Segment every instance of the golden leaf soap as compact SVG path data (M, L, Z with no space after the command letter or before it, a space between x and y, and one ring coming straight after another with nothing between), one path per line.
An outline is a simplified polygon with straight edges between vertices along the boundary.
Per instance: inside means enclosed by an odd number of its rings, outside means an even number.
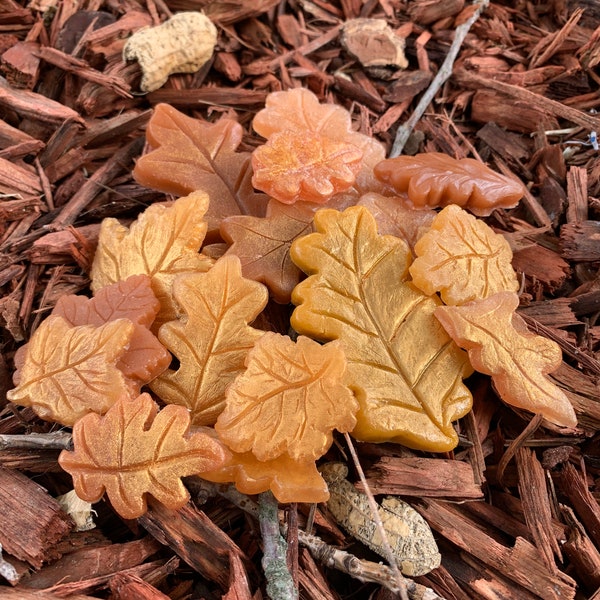
M105 415L90 414L78 421L73 428L74 451L63 451L59 457L59 463L64 470L71 474L77 495L88 502L98 501L105 491L113 507L123 518L134 519L145 513L147 508L146 494L151 495L170 509L179 509L189 500L189 494L181 481L181 477L216 469L225 461L226 452L218 441L201 432L189 434L190 420L188 410L180 406L167 406L159 412L156 404L148 394L144 393L137 398L121 397Z
M149 330L160 308L160 304L152 291L150 278L145 275L134 275L100 289L92 299L83 296L67 295L60 297L51 314L63 317L71 326L88 325L99 326L107 322L122 318L129 319L134 325L134 331L126 350L115 366L125 375L126 380L131 382L133 390L138 394L140 388L163 372L171 362L171 355Z
M151 389L166 403L180 404L190 409L192 422L196 425L213 425L225 405L225 389L244 368L244 361L247 353L264 332L249 326L266 305L268 298L267 289L261 284L242 277L239 259L234 256L224 256L206 273L189 274L178 277L173 284L173 294L183 313L180 319L165 323L158 332L159 340L179 359L179 369L168 369L150 384Z
M199 253L207 228L204 215L208 206L208 197L203 192L195 192L174 202L170 205L154 204L147 208L129 228L122 225L114 218L103 219L91 273L91 288L95 295L101 288L134 275L144 274L150 277L152 290L160 302L160 310L156 318L155 329L162 323L176 318L178 309L172 295L172 281L180 273L208 271L213 261Z
M403 241L395 237L378 235L375 219L365 207L350 207L342 213L329 209L319 210L315 216L316 232L294 241L291 251L292 259L309 277L295 288L291 299L297 306L291 317L292 327L300 333L321 341L340 340L348 362L346 382L355 393L360 406L352 436L360 440L375 442L393 441L412 448L441 452L454 448L459 440L451 423L470 411L472 398L462 379L472 372L467 356L452 342L433 314L441 301L418 290L407 280L411 252Z
M287 336L266 332L248 353L245 371L237 377L226 393L226 404L215 425L220 438L235 452L241 453L251 451L260 461L268 461L285 454L298 461L315 460L324 454L331 445L333 428L343 432L351 431L356 422L354 415L358 407L352 392L342 382L346 364L345 355L336 341L323 346L301 335L295 343Z
M456 343L467 350L473 367L479 372L490 375L495 387L503 402L542 415L551 422L564 427L575 427L577 423L576 415L568 398L546 375L559 367L562 360L561 350L555 342L543 337L529 332L523 319L515 313L519 303L517 294L512 292L500 292L495 295L460 306L442 306L436 309L435 314Z
M430 152L409 156L401 156L384 160L375 166L374 173L377 178L390 186L397 192L406 193L415 207L434 207L455 204L467 208L477 216L488 216L495 208L513 208L524 194L521 184L495 172L478 161L467 158L458 160L442 153Z
M237 214L263 215L268 200L264 194L256 193L251 185L250 152L236 152L243 135L243 126L231 119L223 118L213 124L189 117L171 106L158 103L147 126L146 135L147 143L155 149L138 159L133 172L134 178L142 185L178 196L184 196L200 190L207 195L210 201L206 215L209 231L217 231L222 217Z
M317 97L310 90L303 88L296 88L285 91L270 93L267 97L264 109L258 112L253 121L253 127L257 133L268 139L280 132L291 131L302 135L312 132L336 142L348 143L359 149L362 154L360 169L356 176L354 187L359 195L368 191L380 191L383 187L373 175L373 168L385 158L385 150L382 144L372 137L353 130L350 113L339 105L324 103L320 103Z
M130 387L117 365L126 351L134 332L135 325L128 319L118 319L97 327L92 325L72 327L66 320L59 316L50 316L42 322L31 338L16 378L18 385L7 393L7 398L16 404L31 407L41 418L70 426L89 412L105 413L119 397L129 393Z
M266 143L260 146L253 152L252 159L253 174L252 181L254 186L280 202L291 204L299 201L324 203L335 194L349 189L355 180L363 154L357 147L345 142L332 140L315 132L286 130L272 135Z
M264 283L269 289L275 301L285 304L290 302L291 292L300 279L301 273L291 260L289 252L293 240L312 231L312 224L314 213L318 205L299 202L293 205L287 205L272 199L268 204L267 213L264 218L241 215L237 215L225 218L221 224L221 236L231 245L226 254L237 256L240 260L244 277Z
M416 257L409 269L414 284L425 293L430 295L438 291L446 305L460 305L473 300L482 299L502 291L516 292L519 288L519 283L515 272L511 264L512 252L508 243L502 235L496 233L485 223L455 205L450 205L443 209L435 218L430 228L418 241L415 246Z

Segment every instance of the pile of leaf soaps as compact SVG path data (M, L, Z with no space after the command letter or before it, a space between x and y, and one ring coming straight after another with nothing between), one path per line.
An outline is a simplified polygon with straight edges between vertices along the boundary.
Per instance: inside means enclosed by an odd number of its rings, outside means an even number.
M92 503L105 493L119 514L131 519L144 513L147 493L174 509L189 499L180 478L193 473L216 482L233 481L241 492L253 494L271 489L281 502L321 502L330 496L315 462L329 450L334 429L371 442L391 441L431 452L449 451L458 444L453 422L469 412L473 398L463 381L474 369L489 375L504 402L540 414L559 426L574 428L577 418L567 398L546 375L559 366L562 354L554 342L530 333L516 311L518 286L506 240L464 209L483 217L495 208L515 206L522 187L471 159L456 160L436 153L387 160L378 141L352 130L349 113L339 106L322 104L306 89L270 94L265 109L256 115L253 127L267 140L251 154L237 151L243 131L238 123L224 118L213 124L194 120L163 104L156 108L146 135L154 150L139 159L134 174L139 182L182 197L171 203L151 205L127 228L115 219L104 219L91 274L93 298L64 297L16 357L15 388L9 392L10 401L33 408L40 417L73 427L74 451L61 453L60 464L72 475L78 496ZM295 305L289 324L276 319L271 301ZM290 326L299 334L294 340L286 335Z

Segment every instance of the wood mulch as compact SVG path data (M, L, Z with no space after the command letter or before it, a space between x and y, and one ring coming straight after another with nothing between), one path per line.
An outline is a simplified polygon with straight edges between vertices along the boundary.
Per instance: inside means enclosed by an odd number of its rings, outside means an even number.
M0 5L0 343L0 598L257 599L266 597L258 523L228 500L200 497L178 512L155 505L138 522L122 522L106 503L97 503L96 529L78 533L53 498L69 490L70 478L58 467L56 448L28 447L27 437L57 429L26 409L7 404L5 394L12 386L13 356L63 294L88 292L88 274L101 219L111 216L130 220L164 195L138 185L130 175L135 160L144 150L144 128L156 103L168 102L191 115L213 122L225 113L246 127L243 147L250 150L259 142L248 126L269 92L300 85L351 110L357 129L377 137L391 149L398 125L407 120L447 54L456 28L472 14L463 0L234 0L230 2L194 0L1 0ZM443 557L442 567L415 580L445 600L493 599L518 600L600 599L600 353L600 155L592 140L600 121L600 5L597 0L497 1L491 2L464 39L450 76L417 124L404 152L439 151L457 157L478 156L496 170L521 179L528 191L517 209L495 212L487 222L511 241L515 267L523 283L520 312L533 330L556 341L563 350L564 364L552 376L576 408L580 427L568 436L528 414L513 411L498 401L486 377L471 379L475 408L459 423L461 444L450 456L412 454L392 445L356 445L374 494L398 494L415 505L433 529ZM120 55L126 38L140 27L161 22L173 12L204 7L219 29L218 49L212 60L193 75L174 75L159 91L138 94L140 73L137 63L124 63ZM403 71L364 68L339 45L343 20L360 16L383 18L405 39L409 67ZM378 583L363 583L321 564L301 544L293 570L303 599L371 598L382 600L397 596ZM374 561L380 560L336 529L317 511L313 531L327 542ZM306 526L309 506L289 509L289 529Z

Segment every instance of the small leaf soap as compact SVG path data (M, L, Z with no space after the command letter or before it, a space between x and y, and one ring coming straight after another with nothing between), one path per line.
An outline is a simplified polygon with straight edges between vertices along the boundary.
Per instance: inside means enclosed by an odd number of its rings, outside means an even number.
M373 175L373 168L385 158L385 150L382 144L371 136L353 131L350 113L339 105L319 102L318 98L306 88L295 88L285 91L270 93L267 97L264 109L258 112L253 121L255 131L269 140L275 134L286 131L291 131L302 135L312 132L336 142L351 144L362 152L362 159L360 169L356 176L355 187L359 195L368 191L380 191L383 187Z
M42 322L31 338L21 367L16 377L17 387L7 392L7 398L17 404L31 407L41 418L70 426L89 412L105 413L119 397L130 392L124 374L116 366L123 356L134 333L135 325L127 319L118 319L97 327L90 325L73 327L61 316L50 316Z
M117 368L121 370L137 394L141 386L146 384L165 370L171 362L171 355L149 330L160 308L160 304L152 291L150 278L146 275L133 275L124 280L100 289L94 298L72 295L61 296L51 314L61 316L72 326L89 325L100 326L107 322L122 318L128 319L134 323L134 332L124 354L117 363Z
M246 370L238 376L227 391L225 408L214 427L222 440L234 451L240 453L251 451L261 461L272 460L285 453L295 460L315 460L324 454L331 445L333 428L345 432L352 430L356 422L354 415L359 407L351 391L342 382L346 361L339 343L321 345L301 335L295 343L287 336L266 332L248 353Z
M401 156L385 160L376 165L374 170L375 176L383 182L392 186L396 192L402 193L407 192L409 198L416 207L433 207L454 204L467 208L477 216L488 216L495 208L513 208L523 195L523 189L520 184L492 170L477 160L466 158L458 160L442 153L430 152L409 156Z
M298 201L324 203L335 194L349 189L354 182L361 163L362 153L356 146L342 141L334 141L316 132L288 130L273 134L266 143L255 150L252 156L253 177L252 181L254 186L279 201L289 205Z
M496 233L486 224L455 205L449 205L436 216L430 228L418 241L415 246L416 257L409 269L414 284L425 293L430 295L438 291L446 305L460 305L473 300L482 299L502 291L516 292L520 287L514 270L511 264L512 252L508 243L502 235Z
M240 258L244 277L264 283L269 289L275 301L284 304L290 303L291 292L300 279L301 271L292 263L289 252L293 240L312 231L312 223L315 211L318 205L299 202L293 205L287 205L272 199L268 204L267 213L264 218L242 215L237 215L225 218L221 224L221 236L231 245L226 255L234 255Z
M329 497L327 485L317 469L315 462L311 460L295 460L284 454L272 460L261 461L251 452L237 453L231 451L221 467L215 470L201 473L201 478L217 483L224 483L233 482L240 493L252 495L271 490L278 501L282 503L296 502L301 503L316 503L328 501Z
M199 253L207 228L204 215L208 206L208 197L203 192L195 192L174 202L169 206L154 204L147 208L128 229L113 218L104 219L101 226L98 245L94 258L91 274L91 288L95 294L103 287L125 279L132 275L144 274L150 277L152 289L161 304L156 320L155 327L164 321L176 319L177 306L173 298L171 289L174 278L181 273L208 271L213 261Z
M75 490L80 498L89 502L99 501L105 490L113 507L123 518L134 519L145 513L147 508L146 495L150 494L170 509L178 509L189 500L189 494L181 481L181 477L216 469L225 461L226 453L218 441L201 432L189 434L190 418L186 408L178 406L167 406L160 411L150 396L145 393L136 398L121 397L105 415L90 414L78 421L73 428L74 451L63 451L59 457L60 466L72 475Z
M224 256L206 273L182 275L174 281L173 293L184 314L178 319L164 324L159 331L159 339L179 360L179 368L175 370L169 369L152 382L149 387L165 402L179 404L189 408L194 425L212 425L225 406L225 389L244 368L244 362L247 352L264 333L248 325L265 308L268 298L267 289L261 284L242 277L239 259L234 256Z
M376 442L393 441L418 449L441 452L454 448L459 440L451 423L470 411L472 398L462 379L472 372L466 354L457 347L439 324L433 314L441 300L424 294L407 281L410 252L404 241L394 237L378 235L375 219L365 207L350 207L342 213L331 209L319 210L314 217L317 232L298 239L292 244L291 255L293 260L309 277L295 288L291 299L297 306L291 317L292 326L300 333L321 341L340 340L348 362L346 382L356 394L360 407L353 436L360 440Z
M508 404L542 415L551 422L564 427L575 427L577 423L576 415L568 398L546 375L560 367L562 354L558 345L553 341L529 332L523 319L514 312L520 303L517 294L512 292L500 292L492 296L460 306L439 306L434 313L456 343L467 350L473 367L478 371L492 376L492 381L502 400Z

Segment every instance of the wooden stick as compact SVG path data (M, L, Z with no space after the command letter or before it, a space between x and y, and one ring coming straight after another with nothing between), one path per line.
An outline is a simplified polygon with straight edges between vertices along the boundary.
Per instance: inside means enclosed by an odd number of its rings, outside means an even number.
M467 21L456 28L455 36L449 51L441 67L410 117L405 123L398 128L396 135L389 157L391 158L399 156L402 152L407 141L413 129L441 87L451 75L454 62L465 38L471 27L479 17L481 13L488 4L490 0L478 0L477 6L472 15Z

